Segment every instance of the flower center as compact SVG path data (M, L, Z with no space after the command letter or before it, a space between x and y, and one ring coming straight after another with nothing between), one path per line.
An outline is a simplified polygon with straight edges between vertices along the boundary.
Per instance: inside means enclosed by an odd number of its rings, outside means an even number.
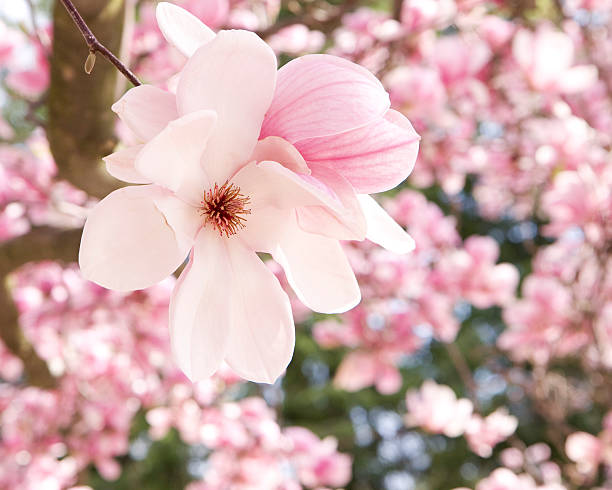
M210 224L218 231L221 237L224 233L226 237L236 234L240 228L244 228L246 220L242 215L251 214L251 210L244 208L250 203L250 198L240 194L240 188L226 181L221 187L215 183L214 187L205 192L201 203L200 212L205 218L205 225Z

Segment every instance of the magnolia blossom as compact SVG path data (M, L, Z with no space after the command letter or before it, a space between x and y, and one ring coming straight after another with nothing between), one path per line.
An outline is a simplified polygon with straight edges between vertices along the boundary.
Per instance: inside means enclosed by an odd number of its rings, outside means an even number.
M456 437L464 433L472 415L473 405L471 401L465 398L458 399L452 389L445 385L438 385L434 380L426 380L418 391L409 391L406 395L406 403L407 409L406 422L408 426L419 426L432 433L442 433L450 437Z
M482 457L489 457L492 453L493 447L506 439L514 433L518 425L518 419L508 413L507 409L501 408L495 411L484 418L477 414L474 414L467 425L465 432L466 438L471 449L477 454Z
M597 79L597 70L595 66L589 65L572 66L574 62L574 44L567 34L554 30L549 24L541 24L535 33L522 29L515 35L512 48L515 59L535 89L564 93L574 93L582 91L594 84Z
M177 269L189 253L190 259L175 288L170 307L170 329L173 353L180 367L193 381L211 376L224 360L241 377L258 382L272 382L283 372L291 358L294 345L294 329L289 299L272 272L262 262L255 252L269 253L284 269L289 283L305 306L325 314L346 311L360 302L357 281L338 240L367 238L399 253L413 249L413 241L367 193L388 190L403 180L412 169L418 147L418 137L405 117L389 109L389 98L377 79L363 68L338 58L320 55L298 59L277 72L274 52L254 34L246 31L221 31L216 35L188 11L162 2L157 9L158 24L166 39L189 59L178 77L176 94L146 85L132 89L112 107L143 144L121 150L106 158L108 172L123 181L145 185L126 187L110 194L91 211L83 232L79 261L84 276L103 286L119 290L141 289L156 283Z

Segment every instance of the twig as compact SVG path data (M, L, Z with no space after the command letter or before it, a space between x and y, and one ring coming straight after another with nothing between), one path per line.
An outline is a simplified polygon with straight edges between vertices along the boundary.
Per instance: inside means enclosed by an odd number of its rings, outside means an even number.
M29 9L30 19L32 26L33 33L36 39L45 53L47 57L49 56L48 49L48 44L43 43L36 18L35 8L32 0L26 0Z
M132 72L109 50L101 43L97 39L84 20L74 5L71 0L60 0L63 5L69 13L75 24L83 36L86 42L90 52L90 57L88 57L88 61L90 68L89 72L93 68L93 64L91 56L98 52L115 66L133 85L138 86L142 84L133 72Z
M446 350L464 385L468 391L469 397L472 401L475 407L478 408L479 404L477 393L477 386L472 374L471 370L461 351L455 343L444 343Z

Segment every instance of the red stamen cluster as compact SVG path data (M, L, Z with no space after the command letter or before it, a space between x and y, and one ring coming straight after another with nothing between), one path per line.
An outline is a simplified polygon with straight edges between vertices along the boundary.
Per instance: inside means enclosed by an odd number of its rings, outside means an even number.
M252 210L244 208L249 204L250 198L240 194L240 188L226 181L220 188L216 183L213 188L204 193L204 197L201 203L200 213L205 216L205 225L210 223L217 230L221 236L224 234L228 237L237 233L240 228L244 228L246 220L242 215L250 214Z

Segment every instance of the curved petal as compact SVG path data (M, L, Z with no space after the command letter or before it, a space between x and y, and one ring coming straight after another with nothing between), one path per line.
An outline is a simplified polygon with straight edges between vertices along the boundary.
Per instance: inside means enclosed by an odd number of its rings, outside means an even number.
M295 210L289 208L283 209L271 206L262 206L257 208L251 208L251 213L248 217L245 228L240 233L240 239L246 243L249 248L257 252L272 253L278 244L285 230L286 223L290 222L292 215L295 214Z
M166 2L160 2L156 9L156 16L158 25L166 40L188 58L201 46L211 41L215 37L215 33L195 16L186 10L173 4Z
M153 138L165 128L168 123L178 117L175 95L171 93L150 85L141 85L131 89L122 96L111 108L140 140L145 142Z
M271 136L258 141L254 151L249 160L257 162L270 161L277 162L296 173L310 175L311 171L302 156L292 144L282 138L275 136Z
M298 208L297 213L299 225L305 231L315 233L342 240L363 240L366 235L366 220L354 189L346 179L330 168L315 164L311 164L312 176L322 182L331 189L341 202L341 207L336 213L322 206L310 206Z
M105 287L123 291L146 288L162 280L175 270L187 256L189 245L185 241L177 242L173 225L178 227L181 223L170 223L157 206L155 201L172 197L164 188L152 185L126 187L113 192L97 204L90 212L84 227L79 254L79 264L84 277Z
M114 177L127 183L142 184L146 184L151 183L151 180L145 177L138 172L135 167L135 161L138 154L144 145L138 145L126 148L117 151L103 158L105 163L107 172Z
M274 275L257 256L253 251L248 249L240 240L232 239L226 241L233 274L231 278L231 325L225 360L232 369L242 377L250 381L272 383L283 373L292 357L295 341L295 332L289 299Z
M396 186L406 178L413 169L418 152L420 138L406 118L396 111L390 110L385 116L363 127L343 133L325 137L307 139L296 143L296 147L308 163L315 163L330 167L345 177L353 186L357 192L366 194L388 190Z
M211 230L202 230L197 236L190 260L175 286L170 304L170 335L172 351L175 361L188 378L193 381L205 379L214 374L224 359L230 327L230 312L232 307L229 292L232 285L227 282L231 275L230 265L225 243Z
M288 281L298 297L306 306L315 311L323 313L339 313L347 311L357 305L361 298L360 290L353 271L338 241L334 239L315 234L302 231L297 225L294 218L292 225L287 227L276 250L272 254L275 260L283 267Z
M415 247L415 243L411 236L398 224L387 213L370 195L359 195L358 198L366 218L367 224L367 231L366 238L392 252L400 254L411 252Z
M272 99L276 80L276 59L272 49L253 32L237 31L221 31L214 40L199 48L184 67L177 88L177 101L180 115L204 109L214 110L218 116L217 127L209 142L203 161L204 167L212 182L221 184L230 177L242 166L247 163L255 147L263 119Z
M144 146L136 159L135 166L138 172L152 181L173 191L180 197L195 205L201 201L204 190L209 187L209 182L201 166L201 160L207 144L208 139L214 129L216 121L216 114L212 111L204 110L189 114L171 122L161 133Z
M568 94L579 93L587 89L596 83L598 76L597 68L593 65L580 65L569 69L558 79L558 85L561 91Z
M389 97L379 80L365 68L342 58L330 55L317 54L303 56L288 63L279 70L275 95L263 124L260 137L280 136L292 143L308 138L328 136L356 128L382 116L390 106Z
M249 206L251 212L247 217L246 226L240 233L240 237L248 243L253 250L270 253L276 246L280 237L284 232L284 224L295 218L295 208L303 206L312 206L330 210L333 213L341 213L343 209L342 202L331 189L317 179L304 175L300 176L276 162L262 162L257 164L252 162L237 173L232 182L239 187L242 195L250 197ZM329 217L330 222L335 218Z
M337 212L341 209L341 203L337 196L326 186L318 180L305 175L299 175L286 168L279 163L266 161L259 163L251 163L240 170L231 181L241 188L241 194L249 197L253 215L261 207L292 208L300 206L325 206Z
M155 205L163 215L169 225L173 230L175 235L175 239L180 248L188 251L193 245L196 235L203 225L203 221L202 217L199 213L198 208L191 205L171 194L166 192L161 196L154 199Z

